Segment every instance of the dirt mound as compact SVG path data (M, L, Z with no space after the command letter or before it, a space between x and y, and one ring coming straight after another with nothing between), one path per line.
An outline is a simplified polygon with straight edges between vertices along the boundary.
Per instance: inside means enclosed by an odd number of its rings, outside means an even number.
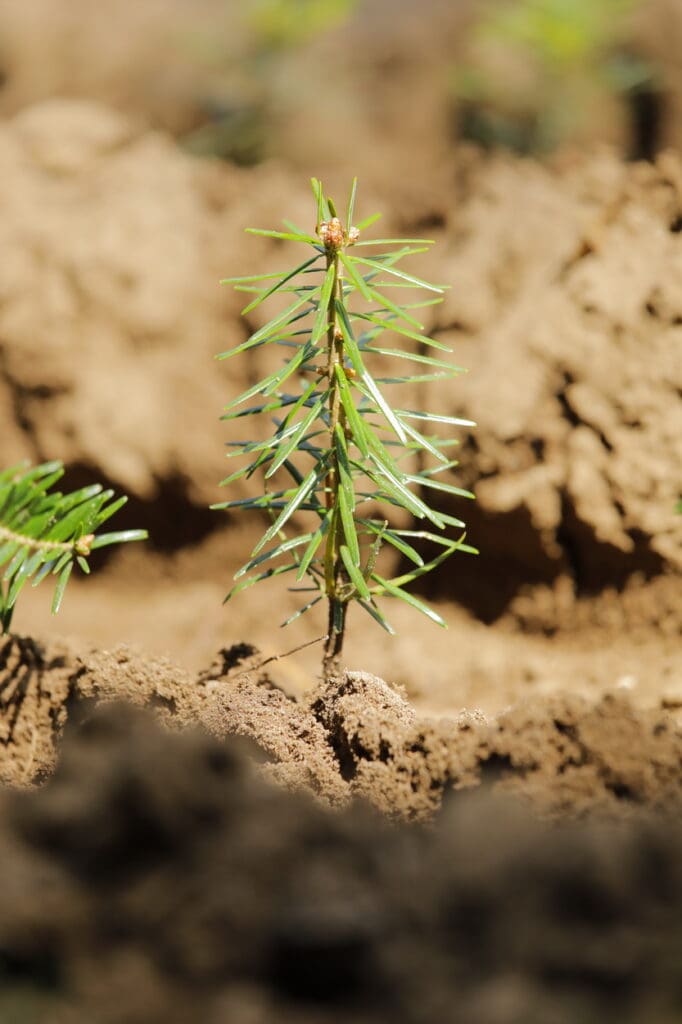
M0 745L0 779L23 786L44 777L54 768L59 737L68 719L79 719L94 704L123 699L158 709L166 722L178 728L202 722L217 737L247 736L262 752L264 774L288 788L308 790L325 803L340 807L359 797L393 819L432 819L448 792L485 785L522 796L543 817L564 818L597 811L621 817L639 805L672 809L682 807L682 730L678 707L636 708L623 692L607 694L597 701L562 694L523 702L490 720L480 713L463 712L457 720L419 716L399 690L366 673L346 673L343 680L327 684L298 700L282 692L258 666L257 655L248 647L221 653L211 668L194 677L166 661L151 661L122 647L113 652L77 651L64 647L42 647L27 639L6 638L0 646L0 688L5 726Z
M27 637L3 636L0 640L0 781L16 785L28 785L47 776L55 766L59 739L67 722L74 714L79 718L89 706L102 702L126 700L132 704L153 706L166 718L181 724L196 720L201 690L193 688L190 676L164 660L151 661L133 654L123 645L113 652L79 652L69 643L39 643Z
M678 825L638 816L626 825L574 824L549 829L530 819L512 802L454 795L433 829L393 829L361 810L330 814L308 798L265 785L238 748L192 731L169 735L141 713L119 706L93 715L66 741L56 774L41 790L0 798L0 868L5 883L0 894L0 1011L5 1019L83 1024L202 1020L238 1024L404 1021L425 1024L476 1020L479 1024L669 1023L682 1009L678 960L682 951L682 835Z
M460 184L461 205L454 212L442 276L454 284L437 316L436 331L456 346L457 358L471 371L456 387L440 388L440 410L472 416L479 427L465 439L459 476L476 490L478 501L464 515L483 556L473 565L469 559L453 579L443 577L442 588L491 619L507 608L525 585L548 583L570 603L610 586L620 589L634 577L644 580L682 568L682 524L674 514L682 461L682 293L678 285L682 260L682 162L670 153L655 165L624 165L608 153L561 162L552 167L504 157L482 160L474 154ZM677 604L678 629L682 606Z
M259 204L269 215L289 181L285 172L267 168L248 179L237 169L221 171L183 155L167 136L140 132L118 114L86 101L52 101L27 110L0 126L0 159L3 168L2 243L6 256L0 281L0 391L2 414L0 461L10 464L21 456L61 459L71 467L71 477L96 475L121 486L141 501L166 505L154 517L156 544L181 543L218 518L197 508L217 498L217 483L223 473L219 417L229 386L212 357L238 339L238 299L217 282L234 268L222 241L227 236L231 250L250 216L244 202L258 181ZM173 520L185 523L185 535L173 536ZM249 371L241 364L236 379Z
M279 764L276 776L288 782L290 769L301 761L300 738L305 740L307 766L320 761L320 749L333 752L338 774L346 784L348 795L363 799L392 818L432 818L447 792L486 784L524 797L542 816L561 817L599 810L619 816L635 805L678 807L682 805L682 731L672 711L635 709L627 697L610 693L597 702L564 695L523 703L490 720L479 713L462 712L458 720L420 718L402 694L381 680L363 673L346 673L342 681L326 684L306 698L304 706L282 722L280 716L241 715L247 692L249 703L255 705L264 682L239 682L237 704L241 734L249 736L275 756ZM217 735L225 736L234 730L234 688L227 675L214 700L203 705L203 719ZM283 725L298 738L299 750L272 747L272 733L280 734ZM323 792L323 784L313 778L314 792Z

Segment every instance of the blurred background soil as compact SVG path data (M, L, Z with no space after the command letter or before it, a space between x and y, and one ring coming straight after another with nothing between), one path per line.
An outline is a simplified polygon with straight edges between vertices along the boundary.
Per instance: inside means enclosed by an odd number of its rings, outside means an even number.
M415 968L400 983L406 1021L443 1021L456 977L462 1020L493 1024L606 1020L672 1023L680 1018L679 937L647 887L662 876L669 907L679 907L679 835L638 818L640 808L679 813L682 779L682 517L674 512L682 484L682 11L678 0L460 1L306 0L120 0L108 13L86 0L28 0L0 7L0 465L59 458L67 465L66 488L98 480L130 495L117 526L148 528L151 542L95 559L92 579L72 582L57 620L42 589L23 594L12 626L19 636L0 645L2 781L27 786L54 771L63 726L99 701L117 697L152 706L168 724L203 723L216 740L165 737L140 718L114 718L76 739L61 775L42 792L3 802L5 874L21 883L0 917L0 971L13 979L9 1020L56 1022L185 1020L198 991L206 1021L337 1021L348 1016L280 988L299 955L339 965L339 950L383 950L372 981L331 978L328 991L358 991L353 1020L382 1020L369 1009L394 983L401 956ZM261 661L322 636L326 621L314 612L277 631L298 604L277 579L221 604L233 576L264 529L255 516L215 512L231 429L219 419L224 404L276 364L267 349L221 364L213 357L244 339L268 314L239 315L244 299L218 283L222 277L282 269L291 262L290 245L242 234L246 226L277 228L285 217L312 229L309 176L343 199L354 174L360 178L358 217L382 211L380 234L426 235L438 243L413 269L451 287L424 323L469 373L446 385L427 384L410 396L411 405L477 421L476 430L460 430L460 463L449 480L476 493L476 502L452 502L480 555L453 557L422 585L451 628L444 632L404 607L385 609L399 634L392 640L351 611L345 692L319 689L319 643L261 668ZM390 893L349 923L342 908L353 902L339 882L331 921L255 913L239 965L219 961L235 922L223 927L226 871L209 864L236 814L249 834L235 841L238 886L264 884L306 844L340 849L350 879L362 860L367 826L262 787L262 779L233 785L239 809L222 807L222 780L199 807L172 775L169 820L142 745L148 742L160 765L204 763L221 778L244 758L222 743L236 733L256 742L261 775L341 809L357 797L395 818L428 820L464 789L478 788L548 819L611 817L616 832L534 832L524 816L496 825L497 805L455 810L428 854L393 847L423 840L375 839ZM485 847L500 853L481 868L480 894L528 888L527 849L543 862L522 964L495 957L518 931L466 896L469 869L441 865ZM399 894L420 856L439 864L422 904L432 908L454 893L451 917L420 921L428 942L416 949L407 937L416 912ZM123 880L79 875L83 863L123 861L140 818L151 821L150 860ZM544 943L555 906L587 908L568 938ZM216 904L202 888L176 888L186 857L216 884ZM57 895L42 921L33 896L54 884ZM107 931L100 917L123 893L126 909ZM209 839L179 840L199 820L212 820ZM457 969L433 952L455 934ZM175 933L155 911L174 892ZM69 788L77 772L94 773L92 794ZM602 862L621 864L630 850L620 892ZM44 970L43 992L24 997L22 984ZM634 942L618 965L600 949L623 948L622 934ZM105 850L86 847L94 812ZM395 946L384 946L386 921L400 920ZM317 866L316 885L327 893L333 870ZM546 994L562 976L567 1005ZM162 934L169 940L152 958L145 943ZM80 995L68 1006L56 977ZM101 824L111 802L117 804L110 833ZM465 964L478 927L474 975ZM627 1006L612 1000L614 992L635 994ZM141 1003L119 1001L139 985ZM193 899L206 918L187 919ZM91 945L107 952L96 969Z

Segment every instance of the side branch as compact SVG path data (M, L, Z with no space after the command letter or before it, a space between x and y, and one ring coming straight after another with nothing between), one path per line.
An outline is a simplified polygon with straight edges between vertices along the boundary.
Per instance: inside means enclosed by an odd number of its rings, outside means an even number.
M86 556L90 554L92 543L94 539L94 534L85 535L77 540L72 542L43 541L14 532L5 527L0 526L0 540L16 543L22 547L26 547L34 551L44 550L64 553L73 551L77 555Z

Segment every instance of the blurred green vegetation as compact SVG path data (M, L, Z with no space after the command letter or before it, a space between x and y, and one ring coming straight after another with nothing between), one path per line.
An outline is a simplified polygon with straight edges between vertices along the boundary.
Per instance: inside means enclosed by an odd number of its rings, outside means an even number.
M557 66L569 69L577 63L592 59L594 53L609 45L617 35L619 21L632 12L636 0L515 0L491 11L480 23L479 30L482 34L501 36L511 43L528 47L549 66Z
M258 47L266 52L274 52L299 45L340 24L352 13L357 5L357 0L258 0L250 6L246 15L254 34Z
M487 146L502 145L521 152L544 152L556 146L582 127L602 94L624 96L651 86L655 70L632 50L628 20L642 0L493 0L483 5L473 30L469 58L453 72L453 89L460 106L460 128L462 135Z
M239 45L235 48L228 38L220 39L199 36L192 41L195 54L206 63L210 63L224 80L206 100L204 121L183 140L186 148L197 155L221 157L245 166L257 163L267 155L269 127L282 85L281 66L286 58L319 36L340 26L354 13L360 0L254 0L239 7Z

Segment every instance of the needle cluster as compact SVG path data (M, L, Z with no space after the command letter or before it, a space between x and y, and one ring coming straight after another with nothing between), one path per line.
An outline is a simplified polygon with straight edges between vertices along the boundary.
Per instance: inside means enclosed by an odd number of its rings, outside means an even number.
M357 181L353 181L344 222L318 180L311 180L317 215L314 235L285 220L285 231L249 229L252 233L300 243L308 249L306 258L291 270L229 279L225 282L254 296L242 312L247 314L276 293L290 296L286 308L242 343L218 356L225 360L268 345L284 348L282 364L227 404L225 421L270 415L274 429L266 440L234 440L231 455L245 457L247 463L221 481L226 486L261 473L265 487L260 495L223 502L214 508L265 510L271 522L236 577L226 600L253 584L276 575L293 573L297 589L311 594L287 624L326 598L329 607L323 669L326 677L338 671L349 604L355 603L390 633L394 632L377 601L384 596L402 600L444 627L443 618L406 588L457 551L474 552L464 541L463 521L428 504L429 493L473 497L443 477L457 464L446 451L457 442L431 433L446 426L472 425L470 421L389 403L385 386L404 386L412 397L417 384L456 376L463 371L442 357L451 350L425 333L418 311L442 301L443 289L402 269L402 260L426 250L433 242L421 239L362 239L362 232L378 219L376 215L354 224ZM392 578L379 571L378 558L383 545L391 546L403 559L407 570ZM408 528L395 525L395 509L405 510L418 522ZM434 553L426 561L420 551L430 546ZM308 527L300 528L301 513L308 513Z
M114 493L96 484L65 494L51 489L64 473L62 463L54 461L30 469L25 465L15 466L0 472L0 611L0 632L8 632L19 593L30 580L34 587L50 575L57 578L51 611L57 613L75 564L85 573L90 573L88 558L94 550L111 544L147 538L146 530L131 530L108 533L95 532L128 500L124 497L113 500Z

